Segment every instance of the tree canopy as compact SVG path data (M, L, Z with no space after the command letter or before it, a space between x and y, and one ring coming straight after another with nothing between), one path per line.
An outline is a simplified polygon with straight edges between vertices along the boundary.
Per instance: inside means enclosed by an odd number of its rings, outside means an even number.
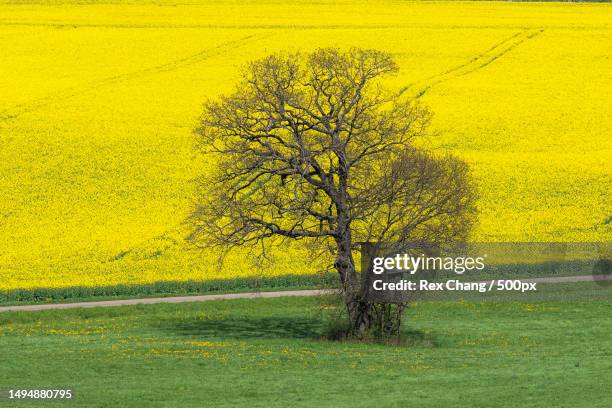
M417 102L385 88L381 79L397 72L398 68L390 54L375 50L323 48L309 54L275 54L245 65L242 79L233 93L206 103L196 132L203 152L214 154L215 170L204 175L202 187L192 218L194 241L227 247L271 243L275 238L292 239L308 239L331 247L349 311L359 297L360 287L352 252L358 242L405 242L412 241L445 242L466 239L475 218L475 194L465 163L449 155L435 155L422 148L424 137L429 135L431 112Z

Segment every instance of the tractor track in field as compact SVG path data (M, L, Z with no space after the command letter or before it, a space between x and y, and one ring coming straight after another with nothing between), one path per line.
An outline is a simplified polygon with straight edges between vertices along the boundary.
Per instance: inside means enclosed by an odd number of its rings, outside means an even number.
M266 33L248 35L236 40L230 41L172 61L142 69L122 74L114 75L91 82L83 86L70 88L36 99L30 102L17 105L0 111L0 121L7 121L56 103L94 91L105 86L114 85L148 76L171 71L195 64L240 47L249 42L258 40L269 36L274 33L268 32ZM485 67L520 45L544 31L542 29L520 31L495 44L483 52L463 63L440 73L424 79L424 83L414 98L420 98L433 86L457 77L469 74ZM420 84L408 84L400 90L399 95Z
M166 297L129 299L67 303L41 304L8 306L0 307L0 313L5 312L14 312L39 311L64 309L107 307L169 303L174 304L178 303L201 302L220 300L245 299L275 298L284 297L304 297L328 295L338 292L333 289L313 289L309 290L277 291L221 294ZM524 282L551 284L605 281L607 283L612 283L612 275L582 275L578 276L547 277L529 278L517 278ZM483 281L489 283L492 281Z
M7 121L18 117L26 113L32 112L50 105L54 103L59 102L91 92L106 86L120 84L131 80L140 79L147 76L168 72L199 63L243 46L247 43L261 39L271 35L271 33L253 34L245 36L236 40L229 41L213 47L202 50L196 53L173 60L168 62L121 74L111 76L94 81L79 87L70 88L39 98L27 103L17 105L0 112L0 120Z
M540 28L532 30L523 30L512 35L493 45L481 53L458 65L435 75L429 77L419 82L407 85L400 90L399 94L401 95L412 88L418 87L418 91L415 96L415 99L420 98L434 86L452 79L470 74L484 68L495 61L529 40L541 34L545 30Z

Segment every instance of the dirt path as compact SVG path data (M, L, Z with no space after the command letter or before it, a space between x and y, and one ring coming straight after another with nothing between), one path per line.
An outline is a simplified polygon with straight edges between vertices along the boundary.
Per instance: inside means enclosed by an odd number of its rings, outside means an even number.
M315 296L333 293L334 290L324 289L322 290L307 290L285 291L242 293L206 295L148 298L144 298L100 301L68 303L21 305L0 307L0 312L21 311L35 311L59 309L106 307L146 304L173 303L213 301L218 300L267 298L306 296ZM612 284L612 276L608 275L583 275L581 276L555 277L548 277L525 279L520 280L524 282L551 283L567 283L597 281L610 281Z

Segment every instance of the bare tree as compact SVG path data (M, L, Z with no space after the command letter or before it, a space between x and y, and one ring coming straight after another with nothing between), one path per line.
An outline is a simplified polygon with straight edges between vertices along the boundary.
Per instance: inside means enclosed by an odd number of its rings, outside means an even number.
M416 147L416 141L426 135L431 114L413 100L404 99L382 87L381 78L396 72L398 68L390 55L381 51L356 49L344 51L327 47L310 54L275 54L245 66L242 80L233 94L205 104L197 134L203 151L215 155L216 172L205 175L204 187L192 216L193 232L190 239L208 245L233 246L278 244L278 239L307 239L324 248L331 248L350 322L351 332L361 334L377 324L377 307L366 299L353 256L357 242L376 241L398 242L417 241L449 242L465 238L474 220L474 196L466 164L450 156L439 157ZM404 306L400 305L392 312L400 316Z

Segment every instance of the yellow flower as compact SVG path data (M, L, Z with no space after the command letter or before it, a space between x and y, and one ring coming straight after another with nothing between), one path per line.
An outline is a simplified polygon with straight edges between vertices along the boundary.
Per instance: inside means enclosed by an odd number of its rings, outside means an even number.
M244 251L233 255L219 268L215 251L192 251L184 244L182 222L191 209L192 179L212 165L194 154L192 128L196 125L202 101L233 89L243 63L276 51L289 49L306 51L325 46L379 48L393 53L402 71L386 85L421 99L435 114L434 127L441 134L423 142L441 153L453 153L469 162L480 187L480 223L472 239L490 241L611 241L610 209L612 116L605 112L612 103L609 80L610 29L611 7L598 4L439 2L410 2L389 4L357 1L348 8L342 4L309 4L286 1L267 6L253 2L177 6L160 13L158 5L47 5L41 2L27 7L0 5L3 19L14 23L0 26L0 243L0 290L42 287L98 286L243 277L258 274ZM299 245L272 251L278 261L266 270L267 275L308 274L317 271Z

